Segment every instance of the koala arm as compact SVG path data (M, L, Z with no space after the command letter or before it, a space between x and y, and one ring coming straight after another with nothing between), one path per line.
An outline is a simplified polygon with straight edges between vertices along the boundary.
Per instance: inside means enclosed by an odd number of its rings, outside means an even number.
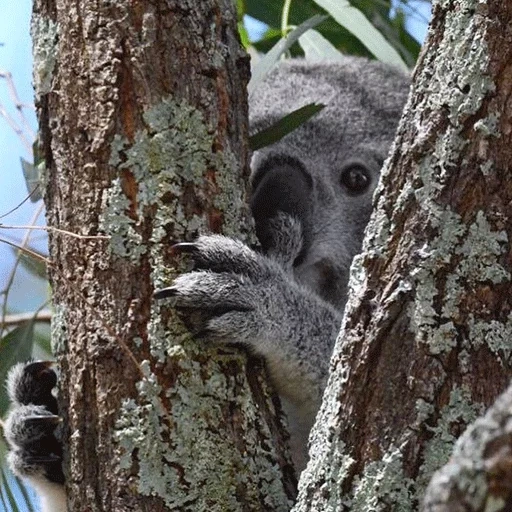
M284 262L282 254L290 254L290 250L276 250L269 256L257 253L241 242L218 235L200 237L195 243L177 244L175 251L190 253L195 265L195 270L178 277L170 287L157 292L156 298L172 297L172 304L180 313L185 323L196 338L207 342L242 343L254 353L265 358L271 379L279 394L294 405L308 423L312 422L320 403L327 376L330 356L341 321L340 312L294 279L291 270L293 256ZM276 240L281 247L293 244L293 237L286 239ZM281 229L278 233L287 233Z
M28 481L40 496L42 512L67 512L67 507L62 466L62 449L60 435L61 423L57 408L57 402L52 393L57 381L56 375L47 362L31 362L16 364L9 372L6 384L12 407L4 425L4 435L11 449L7 457L8 462L14 474Z

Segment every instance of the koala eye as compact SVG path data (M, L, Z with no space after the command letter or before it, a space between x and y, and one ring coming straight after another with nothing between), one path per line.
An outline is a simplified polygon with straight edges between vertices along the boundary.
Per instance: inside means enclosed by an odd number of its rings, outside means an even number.
M340 180L342 185L350 195L358 195L364 193L368 188L371 182L371 179L368 171L362 166L358 164L355 164L345 168L342 172Z

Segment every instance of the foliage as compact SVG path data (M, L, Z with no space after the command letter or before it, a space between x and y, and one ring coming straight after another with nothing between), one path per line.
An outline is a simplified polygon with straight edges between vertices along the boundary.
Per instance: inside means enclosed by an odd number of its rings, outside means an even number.
M345 0L298 0L288 1L264 0L239 0L238 4L240 16L247 15L267 25L267 29L261 38L251 43L257 51L265 53L277 43L290 27L296 26L319 14L331 15L316 28L317 32L336 49L345 54L365 56L371 58L377 57L372 51L377 51L371 40L379 39L388 55L396 52L409 68L413 66L419 53L420 45L406 29L407 18L420 16L414 6L419 2L404 0L395 3L390 0L353 0L349 3ZM292 55L302 55L305 49L297 45L292 50ZM292 6L286 9L287 4Z

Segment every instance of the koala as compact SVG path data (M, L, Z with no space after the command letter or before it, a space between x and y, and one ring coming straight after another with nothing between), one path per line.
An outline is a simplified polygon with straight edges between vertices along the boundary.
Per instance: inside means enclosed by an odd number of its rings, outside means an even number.
M265 359L271 381L281 398L289 423L292 457L297 470L302 470L307 460L307 438L320 404L327 377L330 357L340 326L346 301L350 264L361 247L365 228L372 210L372 196L379 178L380 170L389 150L409 90L409 78L402 72L385 64L354 57L344 57L340 62L314 63L293 59L280 63L268 76L250 100L250 125L252 134L268 127L289 113L312 102L325 104L323 110L277 142L254 153L251 163L251 196L250 201L259 247L252 248L242 242L218 235L205 235L192 242L176 244L173 251L186 254L195 263L192 271L181 275L167 288L157 291L155 299L168 299L196 338L203 343L241 343L251 352ZM14 472L32 482L43 498L45 511L66 511L57 406L51 392L56 383L55 373L43 362L15 365L8 378L8 391L14 406L5 424L5 436L11 447L9 462Z

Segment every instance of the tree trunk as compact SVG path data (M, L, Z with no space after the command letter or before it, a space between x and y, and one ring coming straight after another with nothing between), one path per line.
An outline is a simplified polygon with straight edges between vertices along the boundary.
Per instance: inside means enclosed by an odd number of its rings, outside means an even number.
M447 461L457 437L505 387L511 376L512 302L511 278L512 184L509 171L512 154L510 103L512 88L512 1L483 3L476 0L446 0L435 4L430 32L414 76L413 88L391 157L384 172L363 250L352 266L351 295L333 359L331 378L313 434L311 461L299 484L299 499L294 511L416 511L433 472ZM493 492L490 484L479 487L488 493Z
M36 93L45 166L47 225L88 237L78 239L56 231L50 236L51 278L54 299L53 340L60 364L60 399L67 428L66 469L70 510L90 511L169 510L288 510L294 491L292 471L283 451L282 427L260 363L249 364L242 352L227 348L216 350L193 344L171 312L152 301L153 290L166 286L183 266L168 249L174 241L193 239L200 230L242 236L240 226L248 226L245 191L248 170L246 85L249 63L236 34L236 16L232 0L173 1L165 2L35 0L33 24Z
M510 511L512 506L512 422L510 421L512 412L512 386L509 386L484 416L475 421L459 439L449 462L442 469L435 473L427 489L424 504L424 512L489 512Z

